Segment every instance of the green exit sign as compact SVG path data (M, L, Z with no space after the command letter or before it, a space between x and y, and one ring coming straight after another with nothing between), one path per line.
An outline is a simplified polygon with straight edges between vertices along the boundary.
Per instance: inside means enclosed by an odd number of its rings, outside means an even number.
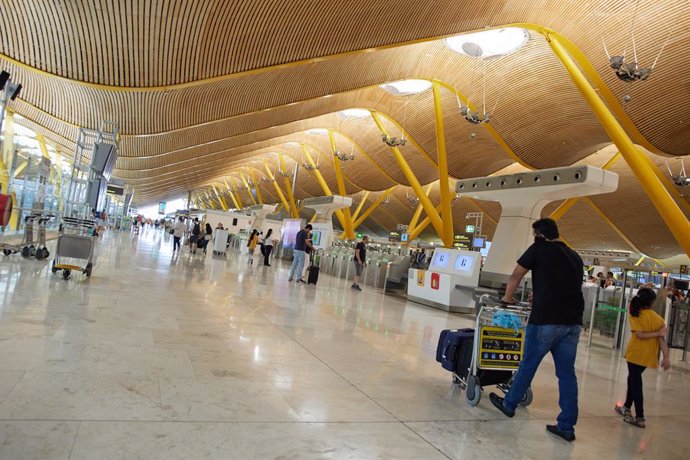
M361 233L357 233L357 238L362 238L363 236L363 234Z
M474 233L475 231L475 226L473 225L466 225L466 233Z

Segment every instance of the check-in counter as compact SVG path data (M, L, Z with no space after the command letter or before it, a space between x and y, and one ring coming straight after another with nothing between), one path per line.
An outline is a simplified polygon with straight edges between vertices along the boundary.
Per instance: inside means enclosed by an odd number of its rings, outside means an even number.
M436 249L428 270L410 268L409 272L407 289L408 299L420 303L447 311L461 313L475 313L475 302L473 296L473 290L478 284L481 260L481 256L479 252L439 248Z

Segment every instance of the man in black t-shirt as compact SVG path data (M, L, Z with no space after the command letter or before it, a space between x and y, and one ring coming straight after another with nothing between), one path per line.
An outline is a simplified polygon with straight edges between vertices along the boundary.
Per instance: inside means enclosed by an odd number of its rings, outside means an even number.
M526 330L522 362L504 399L494 393L490 394L491 402L508 417L513 417L516 409L530 385L543 357L550 351L553 357L559 384L559 403L561 410L556 425L546 425L548 431L568 441L575 441L574 427L578 417L578 395L577 380L574 367L581 328L584 303L582 292L583 263L579 255L558 239L559 233L555 220L544 218L533 223L535 241L520 258L508 282L503 302L514 304L513 296L523 277L532 270L533 297L532 310Z
M368 236L364 235L361 242L357 243L353 260L355 265L355 272L354 281L351 287L353 289L360 291L362 290L359 284L363 267L366 260L366 245L368 242Z

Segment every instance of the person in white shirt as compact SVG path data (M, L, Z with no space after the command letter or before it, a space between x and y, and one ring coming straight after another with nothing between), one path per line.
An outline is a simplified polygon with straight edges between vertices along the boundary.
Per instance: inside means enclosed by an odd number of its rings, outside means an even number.
M180 251L181 243L181 238L183 237L186 230L186 227L184 223L184 217L180 216L173 229L173 252L176 250Z

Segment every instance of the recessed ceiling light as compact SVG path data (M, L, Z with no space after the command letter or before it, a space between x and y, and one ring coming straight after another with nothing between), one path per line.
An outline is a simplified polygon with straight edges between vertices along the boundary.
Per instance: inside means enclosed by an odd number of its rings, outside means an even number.
M526 44L529 39L529 32L525 29L513 27L498 29L493 29L446 38L444 42L453 51L473 57L484 58L488 58L507 55L516 51Z
M432 85L431 81L419 79L409 79L380 85L381 88L393 95L407 95L416 94L428 90Z
M301 145L297 142L288 142L283 145L286 147L298 147Z
M346 109L339 112L340 115L344 117L351 118L361 118L370 116L370 112L366 109L355 108L351 109Z
M314 129L310 129L306 130L306 133L310 135L324 135L328 134L328 129L320 128L312 128Z

